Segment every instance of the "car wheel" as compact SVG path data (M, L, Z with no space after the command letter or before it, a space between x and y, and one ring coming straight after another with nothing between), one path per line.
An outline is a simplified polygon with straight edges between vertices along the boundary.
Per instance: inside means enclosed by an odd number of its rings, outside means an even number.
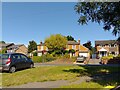
M33 68L35 66L32 64L31 63L30 68Z
M16 71L16 67L15 66L11 66L13 67L10 67L9 71L10 73L14 73Z

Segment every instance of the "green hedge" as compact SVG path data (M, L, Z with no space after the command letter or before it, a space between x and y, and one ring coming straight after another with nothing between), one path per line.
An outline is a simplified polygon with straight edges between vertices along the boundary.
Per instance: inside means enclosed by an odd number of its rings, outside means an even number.
M37 63L40 62L38 63L42 62L42 57L40 56L33 56L32 59L34 62L35 63Z
M56 58L49 54L45 54L47 55L37 56L33 56L32 59L34 62L35 63L47 62L51 61L56 60Z
M106 56L102 57L102 60L108 60L113 59L114 56L112 55L108 55L110 56Z

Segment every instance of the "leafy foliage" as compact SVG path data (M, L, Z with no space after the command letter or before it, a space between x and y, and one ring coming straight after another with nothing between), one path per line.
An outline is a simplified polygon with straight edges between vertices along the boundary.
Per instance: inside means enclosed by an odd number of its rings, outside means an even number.
M0 53L1 54L7 53L7 48L5 48L1 50Z
M67 38L68 41L74 41L74 38L70 35L68 35Z
M0 41L0 43L4 43L5 45L5 41Z
M45 45L49 48L47 49L56 50L62 50L66 48L67 43L67 39L63 36L60 34L54 34L56 35L51 35L51 36L45 39Z
M37 43L33 40L31 41L29 41L28 49L28 53L30 53L35 50L37 50Z
M120 28L120 11L119 13L120 9L120 1L118 2L80 2L75 5L75 10L80 16L80 17L78 21L78 22L83 25L83 24L87 24L89 21L99 23L100 25L101 21L104 25L104 30L111 30L112 28L113 32L112 33L116 36L118 32L119 34Z
M86 42L88 43L86 43L82 45L86 47L90 50L92 50L91 41Z
M69 53L73 53L71 54L75 53L75 50L74 49L70 49L69 52Z
M34 62L35 63L39 63L52 61L56 59L56 58L49 54L45 54L47 55L37 56L33 56L32 59Z

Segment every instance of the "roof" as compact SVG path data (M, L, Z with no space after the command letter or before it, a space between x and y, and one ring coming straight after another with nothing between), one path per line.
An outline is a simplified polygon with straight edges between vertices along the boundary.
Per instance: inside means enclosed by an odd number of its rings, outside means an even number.
M14 43L0 43L0 47L5 47L5 48L9 46L14 45Z
M97 40L96 42L95 40L95 45L103 45L110 44L114 44L119 43L115 40Z
M41 45L39 46L44 46L46 44L44 43L36 45L38 46Z
M80 51L78 52L88 52L90 50L88 48L82 45L80 45Z
M9 49L13 49L17 50L19 47L24 45L25 44L21 44L17 45L13 45L7 48Z
M79 45L80 43L73 41L68 41L67 44L70 45Z

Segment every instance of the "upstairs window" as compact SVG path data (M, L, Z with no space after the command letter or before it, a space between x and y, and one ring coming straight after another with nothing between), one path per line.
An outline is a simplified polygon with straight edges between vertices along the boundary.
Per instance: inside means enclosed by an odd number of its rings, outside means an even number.
M72 45L72 49L75 49L75 45Z
M109 44L109 47L111 47L111 44Z
M111 44L111 47L114 47L114 44Z
M114 47L118 46L116 45L115 43Z

